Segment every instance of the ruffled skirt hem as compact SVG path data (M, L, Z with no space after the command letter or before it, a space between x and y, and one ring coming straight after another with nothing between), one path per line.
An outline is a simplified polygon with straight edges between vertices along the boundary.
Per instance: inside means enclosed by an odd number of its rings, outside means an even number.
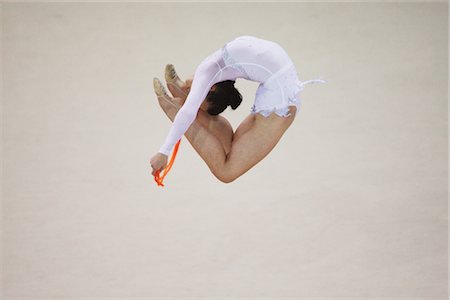
M273 113L274 113L281 117L287 117L291 116L289 107L292 106L296 106L297 108L297 112L300 108L300 103L298 99L294 98L295 99L289 99L288 104L286 107L278 108L267 109L261 108L256 108L254 104L251 109L251 114L256 114L258 113L267 118L268 117Z

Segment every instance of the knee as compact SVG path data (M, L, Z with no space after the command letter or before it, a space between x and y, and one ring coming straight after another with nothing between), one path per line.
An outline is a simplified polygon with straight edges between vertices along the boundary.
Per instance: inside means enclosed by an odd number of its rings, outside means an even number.
M232 182L240 176L227 172L213 172L213 173L218 180L224 183L230 183Z

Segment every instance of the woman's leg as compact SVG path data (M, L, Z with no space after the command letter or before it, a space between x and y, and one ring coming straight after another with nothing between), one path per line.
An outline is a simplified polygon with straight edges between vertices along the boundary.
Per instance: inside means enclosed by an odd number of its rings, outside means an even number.
M215 135L221 142L227 154L228 154L231 148L231 142L238 139L241 136L250 128L253 121L252 115L250 115L240 124L235 133L233 133L233 129L227 119L219 115L215 116L212 116L201 110L200 115L204 115L198 118L199 123ZM173 97L178 98L181 105L184 103L190 90L190 85L192 84L192 80L185 81L181 80L172 64L167 64L165 68L165 78L167 86Z
M231 144L233 136L233 130L231 125L227 119L219 115L215 116L209 115L206 111L199 110L197 118L200 124L212 133L220 140L225 151L228 154L231 148ZM180 79L173 65L169 64L165 68L165 78L167 86L174 98L180 98L181 104L182 105L186 99L188 94L190 90L190 85Z
M230 153L222 161L223 165L216 171L221 177L223 182L231 182L245 173L270 153L290 126L295 118L297 108L294 106L290 106L290 117L280 117L274 113L267 117L267 118L259 114L251 115L247 118L254 121L248 121L248 124L242 123L236 131L232 144Z
M194 122L193 122L185 133L185 136L194 148L199 155L203 158L210 155L210 154L220 156L226 156L227 154L221 142L218 138L202 125L198 120L199 119L198 115ZM171 98L167 95L162 95L157 93L158 102L165 113L171 121L173 121L178 111L181 107L183 103L180 98Z
M231 182L249 170L266 156L270 153L295 118L296 107L290 107L291 116L287 117L280 117L275 114L271 114L267 118L259 114L251 115L245 119L236 132L236 137L232 140L230 153L226 153L219 139L196 121L189 128L185 135L193 147L206 163L213 174L221 181L227 183ZM165 96L157 96L161 106L172 121L181 106L180 104L169 103Z

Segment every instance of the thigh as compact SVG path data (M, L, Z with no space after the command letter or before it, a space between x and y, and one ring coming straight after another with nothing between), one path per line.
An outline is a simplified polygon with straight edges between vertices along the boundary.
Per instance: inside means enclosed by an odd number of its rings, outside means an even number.
M231 149L231 145L233 137L233 130L231 125L227 119L219 115L215 116L211 116L209 123L209 125L207 129L219 139L224 149L226 155L229 153ZM207 114L206 112L203 113Z
M255 115L251 114L245 118L240 124L236 130L233 135L233 142L237 142L240 138L241 137L252 127L255 121Z
M233 177L238 177L246 172L269 154L279 141L285 132L293 122L296 112L296 107L291 105L290 109L291 115L288 117L280 117L274 113L267 117L267 118L258 114L254 114L254 120L249 128L237 139L233 139L231 150L227 158L226 168L229 175Z

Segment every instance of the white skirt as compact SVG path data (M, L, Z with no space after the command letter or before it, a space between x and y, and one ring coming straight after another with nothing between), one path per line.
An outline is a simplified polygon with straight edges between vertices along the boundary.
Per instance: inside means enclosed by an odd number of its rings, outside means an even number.
M296 106L298 111L300 108L300 101L297 96L300 91L304 89L304 85L312 83L324 83L327 81L320 79L315 79L302 82L298 78L298 74L294 65L290 64L284 67L273 75L263 83L260 84L256 92L255 102L251 109L251 113L254 114L258 113L267 118L271 113L275 113L279 116L284 117L290 117L289 106Z

